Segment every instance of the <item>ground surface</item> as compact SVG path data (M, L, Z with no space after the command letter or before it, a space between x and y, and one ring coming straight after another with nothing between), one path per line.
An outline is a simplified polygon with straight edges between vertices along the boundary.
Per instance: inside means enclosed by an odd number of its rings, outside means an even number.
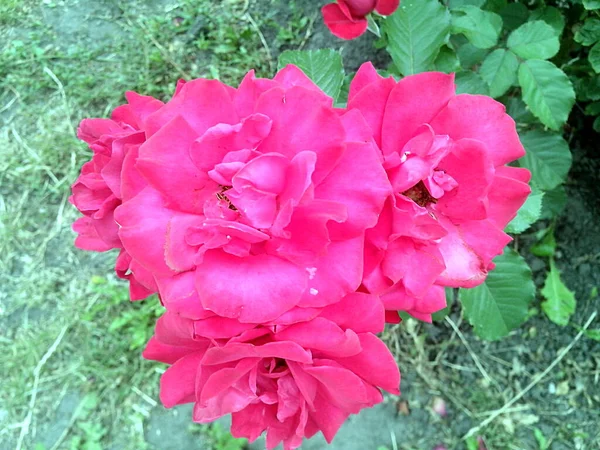
M382 69L388 63L384 53L374 53L369 35L349 44L333 39L320 23L314 1L160 0L145 1L1 0L0 5L0 373L0 449L138 449L241 449L244 444L227 437L226 421L213 427L191 425L189 406L167 411L157 403L157 386L162 367L140 360L140 351L160 310L154 300L129 305L126 288L109 274L113 254L89 254L73 249L70 225L77 215L67 201L69 185L90 154L73 136L78 122L83 117L104 117L122 101L122 93L129 89L167 99L178 77L215 76L235 84L250 67L267 76L275 68L277 53L287 48L342 47L347 69L355 69L365 60L373 58ZM438 443L450 448L466 448L471 442L461 439L472 427L477 427L539 376L576 337L576 327L559 328L540 315L538 299L529 321L509 337L497 343L485 343L475 338L456 307L449 317L462 333L458 335L447 320L430 326L409 322L386 331L386 337L398 359L403 374L402 395L348 420L330 448L335 449L433 449ZM600 449L600 343L582 337L547 376L488 426L477 430L489 449ZM575 138L575 162L568 184L569 202L556 227L560 253L557 261L566 283L577 295L578 309L572 323L581 325L599 305L592 290L600 285L600 162L593 139ZM539 286L543 281L546 261L527 255ZM434 400L444 400L449 414L444 418L431 411ZM533 232L518 242L525 255L533 240ZM324 440L317 438L302 447L310 450L324 448Z

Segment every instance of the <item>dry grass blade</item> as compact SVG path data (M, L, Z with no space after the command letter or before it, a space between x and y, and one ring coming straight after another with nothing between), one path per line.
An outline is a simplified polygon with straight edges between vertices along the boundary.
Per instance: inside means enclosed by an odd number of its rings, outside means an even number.
M275 69L275 66L270 48L259 26L250 14L251 13L246 13L245 18L252 26L258 35L261 42L266 53L270 70L272 73Z
M456 324L447 316L445 319L447 323L451 326L454 331L459 337L459 338L469 353L475 364L477 368L488 383L492 384L501 390L501 388L496 380L493 379L487 372L481 363L477 355L473 351L464 336L461 332Z
M57 349L65 334L68 329L68 325L65 325L62 329L54 342L40 360L34 370L34 378L28 412L23 422L16 449L21 450L25 436L28 434L33 416L37 395L41 371L48 360Z
M590 316L583 327L568 346L563 349L552 363L540 374L533 379L530 384L518 393L501 408L497 410L477 426L470 429L463 437L464 440L476 434L481 429L488 425L501 415L509 410L510 407L520 399L550 373L553 368L564 358L585 333L597 315L595 310Z

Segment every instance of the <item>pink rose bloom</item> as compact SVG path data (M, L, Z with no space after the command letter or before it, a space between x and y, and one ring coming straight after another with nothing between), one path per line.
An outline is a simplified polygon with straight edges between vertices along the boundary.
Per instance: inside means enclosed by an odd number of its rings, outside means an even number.
M219 317L193 321L168 311L158 321L155 334L144 352L145 358L171 364L161 379L160 399L166 407L194 402L193 420L200 423L210 422L226 414L232 414L231 435L253 441L266 431L267 448L272 449L282 442L285 450L299 448L304 437L308 438L321 431L329 443L348 416L382 401L380 388L399 395L400 376L395 360L385 345L373 333L383 331L384 307L377 298L368 294L354 293L335 304L324 308L319 316L309 321L287 325L257 326Z
M322 8L322 12L325 24L334 35L342 39L350 40L358 37L366 31L368 26L367 15L374 11L381 15L387 16L392 14L399 6L400 0L336 0L336 3L332 3L327 5Z
M143 96L129 91L126 95L128 103L115 109L110 119L84 119L78 129L78 138L86 142L93 153L92 159L83 165L80 175L72 186L72 194L69 200L84 215L73 224L73 228L78 234L74 244L80 249L95 251L106 251L112 249L123 249L118 234L118 226L114 219L114 210L123 200L137 193L140 188L139 177L122 177L123 168L132 164L136 157L139 146L145 141L144 122L146 117L161 107L163 103L151 97ZM152 292L153 278L141 269L136 270L144 281L142 285L131 274L131 258L122 250L117 261L116 269L119 276L130 280L131 292L134 299L146 297Z
M332 101L295 66L287 66L272 79L256 79L251 71L236 90L216 80L194 80L182 85L172 100L145 119L147 140L140 146L134 169L149 183L135 196L117 208L115 216L120 226L119 236L128 254L157 279L162 300L168 308L173 304L185 315L196 319L205 310L246 323L266 323L295 308L320 308L336 302L359 287L362 278L364 234L366 229L374 226L391 188L382 164L382 157L361 114L356 111L344 112L332 108Z
M483 282L493 266L492 260L511 239L503 230L514 217L530 192L528 184L530 174L526 169L511 167L506 164L523 156L524 152L513 121L505 112L504 106L488 97L472 95L456 95L453 75L432 72L406 77L399 82L378 76L371 63L363 65L352 82L349 95L348 110L359 109L370 126L374 138L382 152L385 167L394 192L387 201L376 227L367 231L365 247L365 272L363 284L367 291L381 296L388 310L403 310L421 320L430 320L430 314L445 307L444 287L473 287Z

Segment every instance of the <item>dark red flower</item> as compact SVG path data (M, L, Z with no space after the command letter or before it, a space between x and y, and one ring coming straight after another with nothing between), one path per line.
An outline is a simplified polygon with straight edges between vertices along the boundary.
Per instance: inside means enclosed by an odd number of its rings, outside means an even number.
M322 12L325 24L334 35L342 39L350 40L358 37L366 31L368 25L366 16L374 11L382 15L391 15L399 6L400 0L337 0L337 3L332 3L327 5L322 8Z

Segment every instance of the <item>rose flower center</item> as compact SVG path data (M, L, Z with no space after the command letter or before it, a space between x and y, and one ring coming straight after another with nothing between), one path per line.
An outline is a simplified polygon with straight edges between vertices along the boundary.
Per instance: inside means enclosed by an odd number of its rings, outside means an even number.
M401 194L407 197L414 201L417 205L424 207L432 203L437 203L437 199L432 196L431 195L422 180L416 185L405 191Z
M223 201L227 202L228 206L229 209L233 211L238 211L238 209L232 203L225 193L233 187L229 186L225 186L219 185L220 191L216 192L216 196L219 201Z

